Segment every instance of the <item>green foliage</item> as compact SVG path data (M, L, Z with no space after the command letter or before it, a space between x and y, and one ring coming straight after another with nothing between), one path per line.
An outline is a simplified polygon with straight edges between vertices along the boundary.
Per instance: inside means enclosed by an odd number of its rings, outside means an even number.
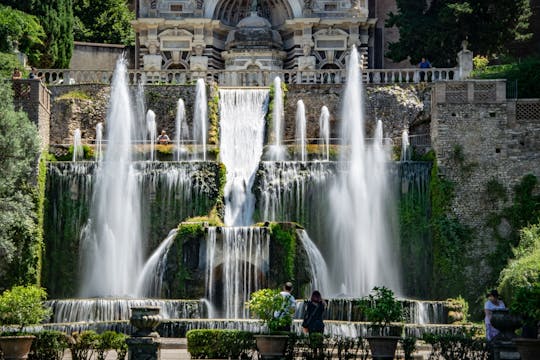
M0 78L11 78L14 68L19 68L20 64L15 54L6 53L0 52Z
M413 0L396 0L398 13L390 13L386 26L396 26L399 31L399 41L389 44L388 56L395 61L405 60L408 56L413 64L417 64L425 56L437 67L455 66L456 60L456 55L461 48L461 42L467 38L474 54L490 55L508 53L508 43L524 40L531 36L528 32L528 24L530 13L529 0L488 0L466 1L447 0L426 2Z
M525 286L517 288L509 308L515 313L521 315L526 324L535 325L540 319L540 276L538 276L536 282L529 286Z
M92 100L92 98L83 90L74 90L63 94L55 98L55 101L66 100Z
M44 289L33 285L27 286L16 286L9 290L5 290L0 297L0 325L17 325L21 332L25 326L38 324L50 315L50 310L44 307L43 302L46 299L47 295Z
M29 360L62 360L65 351L68 347L68 338L65 333L57 331L45 330L33 334L37 337L33 340L31 351L29 355Z
M130 21L135 19L135 14L129 10L128 3L126 0L103 0L99 1L85 0L73 0L73 12L75 17L74 26L74 34L75 40L81 41L114 44L133 45L135 37Z
M278 331L278 329L291 324L292 322L292 314L287 311L283 311L284 309L288 309L289 301L287 298L281 295L279 290L269 289L261 289L251 294L250 299L247 303L250 312L260 319L263 324L267 326L270 332ZM274 312L281 312L283 313L281 317L274 317Z
M466 323L468 318L469 307L468 303L463 297L459 296L456 298L450 298L446 300L447 304L448 311L448 319L449 323Z
M45 37L45 33L37 17L12 8L8 6L0 5L0 52L7 53L11 53L15 50L13 41L17 42L19 50L27 55L31 63L35 63L39 61L40 53L37 49L42 44ZM3 61L1 66L5 67ZM11 72L15 67L11 67Z
M483 337L479 337L479 329L472 327L474 328L463 328L458 333L448 334L437 334L427 333L423 335L423 340L432 346L432 351L429 359L466 360L486 360L488 355L488 350L486 341Z
M212 96L208 101L208 116L210 127L209 125L208 138L208 144L219 145L219 93L217 88L217 84L213 84L211 91Z
M95 331L91 330L80 332L75 332L71 334L71 339L69 342L69 346L73 360L91 360L94 354L94 349L96 349L100 341L100 337Z
M232 330L225 330L206 329L202 330L191 330L186 333L187 343L187 349L193 359L231 359L248 358L248 353L255 348L255 341L252 333L244 331Z
M508 197L507 195L507 191L503 184L496 179L492 178L486 183L486 187L485 192L487 197L489 201L494 202L498 200L501 200L506 201Z
M371 322L373 327L380 328L388 325L393 322L402 322L404 319L404 310L400 301L397 300L392 290L389 289L383 286L384 287L374 287L369 295L359 300L358 304L367 321Z
M284 228L283 223L272 223L270 226L272 240L276 241L283 249L283 253L284 271L286 277L290 280L294 280L295 276L296 241L296 229L293 227Z
M517 98L536 98L540 97L540 75L537 70L540 66L540 56L524 58L515 63L500 65L488 66L483 69L477 69L472 73L472 77L480 79L506 79L509 83L517 82Z
M487 57L485 56L478 55L473 58L473 68L478 71L482 71L486 69L486 68L489 64L489 61Z
M97 354L97 360L105 360L107 356L107 350L115 350L118 354L117 359L124 359L128 349L126 341L127 335L113 331L106 331L101 334L100 335L95 349Z
M38 228L39 218L39 187L36 187L36 167L39 156L39 136L36 128L24 112L15 111L13 105L10 84L4 82L0 87L0 253L2 257L0 264L0 290L15 284L22 284L39 283L39 265L41 249L40 229Z
M520 232L520 240L518 245L513 249L514 259L510 260L507 266L501 271L499 281L499 287L504 298L509 299L513 299L519 289L528 289L534 287L540 280L540 224L535 224L524 228Z
M404 359L407 360L412 360L414 359L413 354L416 350L417 348L416 346L417 338L413 336L405 336L400 340L402 349L403 349L404 355Z

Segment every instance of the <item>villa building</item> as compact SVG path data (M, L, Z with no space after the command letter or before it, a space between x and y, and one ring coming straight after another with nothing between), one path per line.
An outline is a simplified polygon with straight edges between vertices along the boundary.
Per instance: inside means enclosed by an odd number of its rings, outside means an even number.
M137 0L136 5L137 19L132 23L136 33L135 68L148 71L182 69L194 71L221 70L293 70L342 69L346 68L346 55L349 48L355 45L363 56L363 66L369 68L386 68L384 53L387 42L398 37L396 29L384 29L384 19L389 11L395 8L395 0L372 0Z

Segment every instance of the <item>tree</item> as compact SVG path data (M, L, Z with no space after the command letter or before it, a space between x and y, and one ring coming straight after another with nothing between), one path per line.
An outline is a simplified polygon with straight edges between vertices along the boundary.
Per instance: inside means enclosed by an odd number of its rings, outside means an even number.
M36 162L39 155L39 139L36 127L28 118L24 112L15 111L12 98L11 83L5 82L0 82L0 260L0 290L8 287L12 284L24 284L37 283L39 278L40 236L37 214L38 210L37 193L35 184Z
M18 49L27 55L32 63L36 63L39 59L40 53L37 48L43 43L45 33L37 18L22 11L14 9L8 6L0 5L0 52L9 53L15 51L15 42L17 43Z
M55 68L68 68L73 50L73 12L71 0L49 0L38 2L35 7L35 10L47 35L47 39L44 43L42 50L43 54L39 65L42 67Z
M134 33L130 21L135 18L134 13L129 10L126 0L74 0L73 4L75 19L75 39L79 41L131 45L134 43Z
M461 48L462 40L468 40L469 48L476 54L491 56L496 55L505 55L509 52L507 44L528 39L532 35L528 32L529 18L531 14L529 0L435 0L431 1L405 0L396 0L398 10L396 14L390 12L386 27L396 26L399 30L400 36L399 41L389 44L388 57L395 61L401 61L409 57L412 63L418 63L423 56L429 58L436 67L454 66L456 62L456 54Z

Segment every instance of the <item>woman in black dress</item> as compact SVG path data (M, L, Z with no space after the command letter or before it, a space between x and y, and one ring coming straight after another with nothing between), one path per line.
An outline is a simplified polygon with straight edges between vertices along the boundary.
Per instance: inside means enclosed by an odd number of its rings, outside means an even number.
M304 319L302 325L304 333L324 333L324 327L323 318L326 306L326 304L321 295L319 291L315 290L311 295L311 299L307 302L305 306Z

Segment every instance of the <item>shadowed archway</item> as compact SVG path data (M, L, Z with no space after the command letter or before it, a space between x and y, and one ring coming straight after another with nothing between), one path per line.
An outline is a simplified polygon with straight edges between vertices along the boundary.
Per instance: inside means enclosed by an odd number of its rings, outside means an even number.
M225 25L234 26L242 19L250 15L251 9L251 0L221 0L215 7L213 15L213 19L221 20ZM267 19L271 23L273 27L279 26L285 22L285 20L293 18L293 12L287 0L259 0L257 4L257 14L262 17Z

